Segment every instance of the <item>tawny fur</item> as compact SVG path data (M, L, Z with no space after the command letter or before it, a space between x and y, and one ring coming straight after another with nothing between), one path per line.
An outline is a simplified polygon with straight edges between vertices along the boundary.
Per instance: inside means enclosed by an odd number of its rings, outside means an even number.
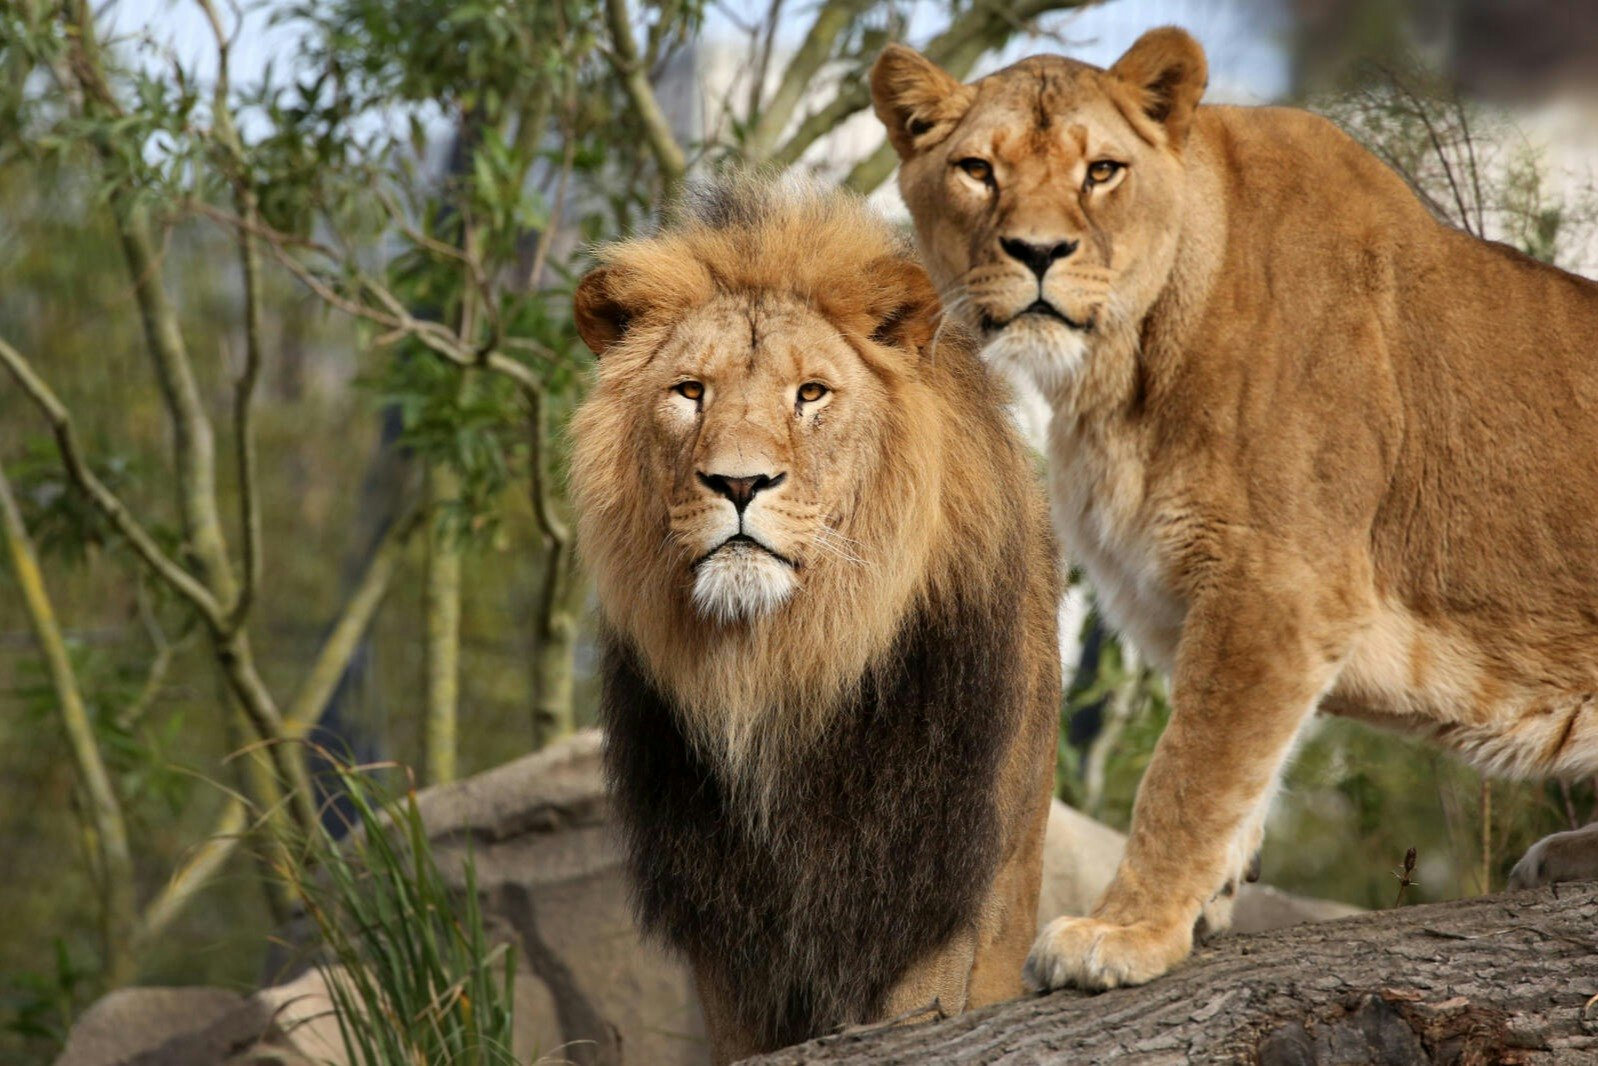
M1049 451L1053 514L1069 558L1084 567L1108 617L1173 676L1174 714L1141 785L1126 860L1092 917L1053 923L1028 964L1037 983L1098 988L1150 980L1188 954L1196 917L1225 921L1225 889L1256 848L1273 785L1303 724L1317 707L1423 733L1495 773L1578 777L1598 770L1598 330L1598 286L1433 220L1400 178L1330 123L1300 110L1198 106L1207 69L1199 45L1179 29L1150 32L1108 71L1055 56L1034 57L965 87L907 48L889 48L873 74L875 105L903 159L900 180L929 268L951 304L983 332L995 361L1033 374L1053 406ZM1007 239L1062 250L1040 279L1001 243ZM991 168L991 181L972 178L970 158Z
M578 326L600 357L597 384L574 418L572 476L582 553L594 578L608 641L603 672L608 763L644 926L690 957L720 1060L928 1006L935 997L946 1013L1016 994L1032 926L1054 753L1058 692L1054 557L1041 491L966 330L941 327L936 292L902 240L854 198L741 178L702 193L656 237L611 245L576 294ZM713 487L718 477L769 479L741 513ZM794 587L785 594L745 563L787 567ZM736 575L695 600L707 560ZM812 381L828 388L811 403L798 390ZM736 531L765 546L727 542Z

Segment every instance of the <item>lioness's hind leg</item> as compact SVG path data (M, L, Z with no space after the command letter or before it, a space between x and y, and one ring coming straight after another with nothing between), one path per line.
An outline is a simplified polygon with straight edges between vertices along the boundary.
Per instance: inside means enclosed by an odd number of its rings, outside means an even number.
M1519 889L1543 886L1560 882L1598 879L1598 822L1575 830L1553 834L1532 845L1512 870L1509 879L1509 889Z

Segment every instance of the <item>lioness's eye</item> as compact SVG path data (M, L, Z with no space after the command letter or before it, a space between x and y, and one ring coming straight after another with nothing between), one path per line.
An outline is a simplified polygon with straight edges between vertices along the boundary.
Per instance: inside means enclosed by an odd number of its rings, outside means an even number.
M704 387L700 381L689 380L677 384L673 389L680 395L692 401L698 401L702 399L704 392Z
M977 180L987 183L991 183L993 174L991 165L984 160L974 157L968 157L958 161L957 165L968 175Z
M1098 160L1089 165L1087 172L1088 182L1091 185L1108 183L1122 169L1123 164L1109 160Z
M798 397L801 402L811 403L819 400L829 392L828 388L818 382L807 382L798 388Z

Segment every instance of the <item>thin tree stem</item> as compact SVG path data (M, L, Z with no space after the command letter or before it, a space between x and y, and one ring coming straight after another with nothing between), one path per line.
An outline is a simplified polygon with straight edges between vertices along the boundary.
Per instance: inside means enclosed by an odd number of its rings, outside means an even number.
M102 910L102 948L105 979L112 988L126 984L136 976L133 949L135 918L133 867L123 813L101 754L70 658L46 590L36 554L4 471L0 468L0 526L22 594L22 600L36 641L45 659L84 803L84 815L93 838Z
M462 553L459 537L436 519L429 524L427 564L424 601L426 647L425 656L427 689L424 750L428 784L437 784L455 780L457 769L457 732ZM452 500L458 491L457 479L448 468L438 464L429 473L429 489L434 509Z
M316 660L302 682L285 717L285 737L291 740L302 739L319 720L346 667L385 596L403 551L421 516L421 512L413 508L393 523L368 561L366 568L324 642Z

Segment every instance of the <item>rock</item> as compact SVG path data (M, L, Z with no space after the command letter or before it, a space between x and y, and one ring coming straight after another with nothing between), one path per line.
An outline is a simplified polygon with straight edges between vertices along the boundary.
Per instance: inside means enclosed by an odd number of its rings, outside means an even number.
M549 1006L531 1018L518 1014L518 1033L529 1030L540 1054L554 1050L573 1063L626 1063L687 1066L708 1061L703 1026L692 984L684 969L653 944L643 942L632 922L619 848L602 783L599 733L589 730L555 746L467 780L425 791L417 800L442 870L457 870L470 849L490 937L508 939L517 946L518 972L538 981Z
M516 1048L519 1062L543 1055L576 1063L699 1066L710 1061L697 1000L684 967L638 935L631 919L619 848L602 782L599 733L591 731L467 780L426 790L417 800L440 866L456 888L464 888L464 858L471 854L490 940L516 945ZM177 1066L237 1066L257 1062L344 1061L322 976L308 971L246 999L213 989L129 989L108 996L83 1016L57 1066ZM1124 836L1057 802L1050 814L1039 925L1058 915L1086 913L1113 875L1124 848ZM1236 928L1255 931L1356 912L1354 907L1295 897L1251 884L1238 897Z
M1115 873L1125 846L1125 836L1056 800L1050 814L1045 847L1043 883L1039 911L1039 928L1058 915L1083 915L1092 907ZM1344 917L1363 912L1359 908L1333 901L1297 896L1265 885L1246 884L1241 887L1234 911L1232 931L1242 933L1264 932L1308 922Z
M244 1002L244 996L223 989L199 987L137 987L114 990L94 1003L75 1023L55 1066L118 1066L145 1052L155 1051L174 1039L206 1027L238 1009Z

